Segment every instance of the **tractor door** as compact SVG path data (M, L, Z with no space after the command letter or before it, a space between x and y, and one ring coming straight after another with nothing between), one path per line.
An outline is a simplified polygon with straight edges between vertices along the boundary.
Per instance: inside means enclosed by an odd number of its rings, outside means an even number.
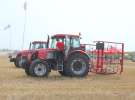
M70 40L71 39L67 36L66 35L65 42L65 56L67 56L69 52L70 48L70 43L71 45Z
M75 50L80 50L81 49L80 44L80 38L78 37L71 37L70 40L70 47L69 52L71 52Z

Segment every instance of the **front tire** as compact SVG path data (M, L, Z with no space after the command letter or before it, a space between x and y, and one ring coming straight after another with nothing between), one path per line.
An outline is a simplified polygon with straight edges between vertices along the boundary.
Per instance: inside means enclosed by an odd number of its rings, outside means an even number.
M29 71L30 75L36 77L41 77L48 76L48 75L50 71L50 69L47 63L47 62L39 60L39 59L35 60L34 60L30 66Z
M21 57L19 56L18 58L17 56L14 62L14 65L18 68L22 67L19 65L21 61Z
M19 68L19 67L16 60L14 62L15 67Z

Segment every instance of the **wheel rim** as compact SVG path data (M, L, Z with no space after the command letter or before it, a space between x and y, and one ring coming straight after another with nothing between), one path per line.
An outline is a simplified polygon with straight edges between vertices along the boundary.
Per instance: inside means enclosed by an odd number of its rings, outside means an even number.
M45 75L46 71L46 66L44 64L40 63L38 65L37 63L34 69L34 71L37 76L41 76Z
M86 63L81 59L76 59L72 61L71 66L71 70L75 73L73 74L79 75L84 73L86 69Z

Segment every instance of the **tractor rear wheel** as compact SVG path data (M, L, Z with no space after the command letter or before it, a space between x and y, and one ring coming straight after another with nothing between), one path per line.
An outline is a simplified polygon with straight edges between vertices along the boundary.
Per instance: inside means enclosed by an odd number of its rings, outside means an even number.
M61 76L69 76L66 70L65 65L64 63L63 70L64 71L58 71Z
M67 69L65 70L68 75L68 76L75 77L83 77L87 75L88 75L89 69L89 59L87 58L88 57L82 54L74 54L70 56L68 62L67 60L67 64L65 68Z
M34 60L30 66L29 71L29 72L31 76L40 77L48 76L48 75L50 71L50 69L47 63L47 62L39 60L40 59L35 59L37 60Z

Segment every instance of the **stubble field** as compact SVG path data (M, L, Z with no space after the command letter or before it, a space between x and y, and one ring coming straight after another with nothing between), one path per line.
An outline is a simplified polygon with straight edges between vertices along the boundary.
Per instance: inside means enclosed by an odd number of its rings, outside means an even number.
M125 61L124 70L124 72L120 75L100 75L89 73L88 77L82 78L74 78L64 77L60 76L57 72L51 72L48 78L35 78L25 75L24 70L16 68L15 68L14 64L9 62L7 57L5 56L0 56L0 100L135 100L135 63L129 61Z

